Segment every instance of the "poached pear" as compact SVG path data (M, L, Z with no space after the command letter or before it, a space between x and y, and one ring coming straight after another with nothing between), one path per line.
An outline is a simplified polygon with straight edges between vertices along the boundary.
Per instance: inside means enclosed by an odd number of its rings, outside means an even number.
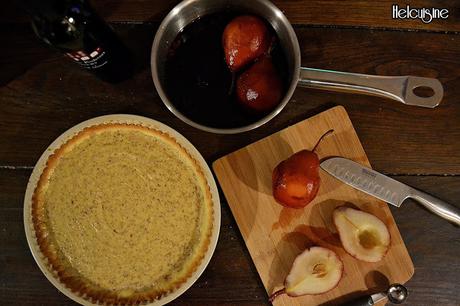
M319 159L315 151L319 144L325 136L333 132L332 129L322 135L312 150L302 150L292 155L284 161L282 161L274 168L272 176L272 184L273 196L277 202L284 206L294 208L303 208L313 200L316 196L320 186L319 167Z
M227 24L224 30L222 38L222 43L225 55L226 62L231 72L236 72L269 50L271 42L271 37L268 28L263 20L258 17L250 15L243 15L235 18Z
M261 113L272 110L281 100L283 92L282 87L283 87L282 82L272 62L271 58L267 56L263 56L256 62L239 76L236 83L236 95L239 103L246 109L252 112Z

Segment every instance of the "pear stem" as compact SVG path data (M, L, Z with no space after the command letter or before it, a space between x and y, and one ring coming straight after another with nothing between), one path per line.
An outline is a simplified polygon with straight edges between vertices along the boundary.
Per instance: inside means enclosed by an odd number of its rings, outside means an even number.
M316 149L320 143L325 137L334 132L334 130L332 129L330 129L321 136L315 145L312 150L312 152L315 152Z
M280 295L286 294L286 289L284 288L275 292L269 297L269 301L272 302Z
M236 79L236 74L235 72L231 72L233 73L230 75L232 75L230 87L228 92L228 96L231 96L234 90Z

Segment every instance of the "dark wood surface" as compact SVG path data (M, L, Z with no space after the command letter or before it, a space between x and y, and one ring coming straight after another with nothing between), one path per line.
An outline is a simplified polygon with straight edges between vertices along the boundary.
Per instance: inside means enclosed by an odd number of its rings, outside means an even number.
M343 105L347 110L374 168L459 206L460 199L460 36L459 1L414 1L413 6L449 7L452 15L446 22L435 21L427 25L420 22L391 20L391 1L368 2L363 1L309 1L276 1L295 25L302 51L302 64L311 67L384 75L404 75L409 74L439 78L445 87L445 98L437 109L427 109L405 106L396 102L373 97L334 93L299 88L283 112L268 124L251 132L235 135L214 135L191 128L172 115L163 105L154 88L149 69L150 47L159 21L176 1L114 1L98 0L95 5L136 54L139 68L135 77L116 86L102 82L77 67L62 56L42 46L36 39L21 13L2 10L0 14L0 37L3 43L0 56L0 305L74 305L71 301L55 289L40 272L28 249L23 230L22 210L24 192L31 170L43 150L62 132L79 122L100 115L116 113L138 114L159 120L178 130L195 145L209 163L234 150L335 105ZM460 230L408 200L401 208L392 210L415 266L415 275L407 285L411 294L406 305L460 305L460 283L457 276L460 271ZM211 263L195 285L176 301L173 305L268 305L265 292L226 202L222 196L222 225L220 239Z
M274 0L273 2L287 15L292 24L328 26L333 25L351 27L366 27L392 29L413 29L443 32L447 31L456 32L460 31L460 25L457 21L460 17L459 0L411 0L410 8L445 8L449 10L449 18L426 24L414 19L408 19L403 21L392 19L392 4L398 4L400 8L408 5L409 1L381 0L377 1L351 0L344 1L340 0ZM158 22L181 0L92 0L93 5L103 17L112 22ZM5 1L3 8L0 12L0 19L9 22L22 22L27 20L27 16L17 8L17 1Z

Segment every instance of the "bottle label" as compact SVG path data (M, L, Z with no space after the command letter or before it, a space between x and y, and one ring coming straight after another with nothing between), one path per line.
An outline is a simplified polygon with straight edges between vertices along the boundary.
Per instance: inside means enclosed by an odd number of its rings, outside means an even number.
M106 57L106 53L101 47L97 47L93 52L88 53L84 51L77 51L70 53L65 54L72 59L84 68L90 70L97 69L109 63Z

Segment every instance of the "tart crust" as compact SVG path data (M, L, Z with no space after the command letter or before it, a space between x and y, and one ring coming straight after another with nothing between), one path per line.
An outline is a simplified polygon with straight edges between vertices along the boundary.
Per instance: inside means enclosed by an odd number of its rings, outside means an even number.
M190 277L200 264L209 247L213 225L213 207L210 190L205 177L199 165L191 155L169 135L154 129L134 124L108 123L88 127L84 129L61 146L49 157L35 189L32 199L32 220L37 242L50 271L68 288L76 294L93 303L109 305L137 305L152 302L175 290ZM58 167L61 159L74 149L95 135L109 131L129 131L138 132L155 137L176 150L184 160L189 161L193 166L200 191L203 195L202 202L196 205L202 205L202 210L199 227L199 236L190 253L186 255L183 266L166 278L167 282L159 288L147 284L142 288L129 288L119 289L105 288L96 284L79 273L65 257L54 238L47 210L47 191L53 174Z

